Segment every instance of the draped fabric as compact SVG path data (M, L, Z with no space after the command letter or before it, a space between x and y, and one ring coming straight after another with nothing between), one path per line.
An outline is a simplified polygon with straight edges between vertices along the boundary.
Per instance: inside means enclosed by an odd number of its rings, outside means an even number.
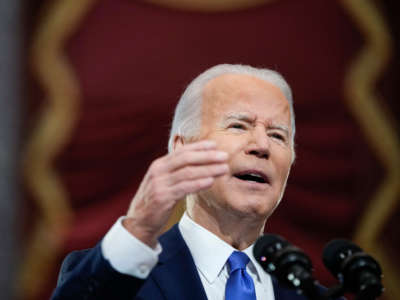
M210 13L176 10L132 0L97 0L81 19L78 27L65 42L62 49L79 86L79 102L75 110L71 110L71 117L74 121L70 135L52 162L55 172L60 180L73 218L63 237L62 244L47 285L37 293L46 298L55 284L57 264L68 251L94 246L120 215L124 214L149 164L156 158L165 154L170 123L175 105L186 85L197 75L209 67L221 63L242 63L275 69L284 75L293 89L297 129L296 145L297 159L292 169L285 195L280 206L267 222L266 231L280 234L306 251L312 257L318 278L325 284L333 284L333 278L325 271L320 258L323 246L329 240L336 237L353 238L358 229L361 219L386 176L387 168L379 161L378 146L372 143L349 102L346 80L355 60L366 44L364 33L342 1L295 0L282 0L244 10ZM369 89L378 89L388 100L382 99L377 105L385 108L387 118L396 125L399 110L398 104L390 101L396 96L394 71L385 77L383 83L373 82ZM389 247L389 261L399 267L399 262L393 256L399 244L398 220L399 208L394 204L385 226L385 235L379 240ZM43 99L43 86L38 84L37 92L31 94L32 113L37 116L47 104ZM40 213L32 214L31 220L40 219ZM35 129L26 128L28 137ZM356 108L362 113L364 106Z

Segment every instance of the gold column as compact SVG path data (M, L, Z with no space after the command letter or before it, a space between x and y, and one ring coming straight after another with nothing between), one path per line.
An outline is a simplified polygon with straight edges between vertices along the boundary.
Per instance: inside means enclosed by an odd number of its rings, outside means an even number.
M383 18L373 1L361 0L343 0L344 6L351 15L365 38L365 44L356 58L351 64L345 80L345 97L350 110L362 129L367 141L386 170L386 174L375 193L369 200L361 219L356 227L354 238L365 250L371 252L381 263L385 277L384 282L386 289L385 298L393 300L400 299L400 283L398 273L383 249L380 239L384 230L384 226L397 207L400 196L400 146L398 136L396 136L395 126L391 122L392 118L380 103L384 102L376 91L377 81L389 62L392 48L392 41Z
M33 70L46 95L38 119L24 150L22 170L26 185L36 202L39 212L20 270L19 279L16 289L21 299L34 299L49 280L48 276L64 240L64 234L73 220L73 213L69 205L68 196L56 171L53 166L53 162L70 138L75 126L79 113L80 90L78 81L64 53L64 43L76 30L82 18L91 6L94 0L75 1L71 0L49 1L34 38L30 54Z

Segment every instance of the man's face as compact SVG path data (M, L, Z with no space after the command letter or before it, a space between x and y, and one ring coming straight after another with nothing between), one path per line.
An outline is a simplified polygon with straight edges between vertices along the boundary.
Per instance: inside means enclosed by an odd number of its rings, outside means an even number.
M210 209L217 213L221 212L246 217L265 219L271 214L282 196L290 169L292 157L290 108L287 100L281 91L272 84L251 76L235 74L226 74L213 79L206 85L203 96L202 128L200 134L200 139L215 140L218 149L225 151L229 154L229 161L230 173L218 178L209 190L199 193L200 200Z

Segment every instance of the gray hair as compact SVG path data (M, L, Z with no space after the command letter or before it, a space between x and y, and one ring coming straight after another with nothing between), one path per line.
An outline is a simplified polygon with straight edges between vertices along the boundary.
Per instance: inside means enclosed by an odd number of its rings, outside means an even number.
M292 161L295 155L294 148L295 124L295 118L293 106L292 92L288 84L283 77L278 72L264 68L257 68L247 65L233 64L221 64L210 68L199 75L189 84L180 99L176 107L173 119L168 145L168 151L172 152L173 148L174 138L178 135L188 139L194 138L200 133L202 114L202 96L204 88L209 81L219 76L226 74L233 74L250 75L270 83L279 88L289 102L291 118L291 125L292 133L291 144L293 155Z

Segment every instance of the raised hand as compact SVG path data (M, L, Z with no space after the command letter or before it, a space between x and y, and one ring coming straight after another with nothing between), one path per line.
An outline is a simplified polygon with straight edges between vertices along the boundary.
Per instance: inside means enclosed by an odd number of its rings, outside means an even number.
M164 226L167 222L176 204L188 194L197 192L210 188L216 177L226 174L229 170L227 162L228 157L227 152L217 151L215 142L211 141L201 141L181 146L175 151L153 161L142 181L139 188L130 205L126 218L123 222L124 227L129 231L137 238L151 247L155 246Z

